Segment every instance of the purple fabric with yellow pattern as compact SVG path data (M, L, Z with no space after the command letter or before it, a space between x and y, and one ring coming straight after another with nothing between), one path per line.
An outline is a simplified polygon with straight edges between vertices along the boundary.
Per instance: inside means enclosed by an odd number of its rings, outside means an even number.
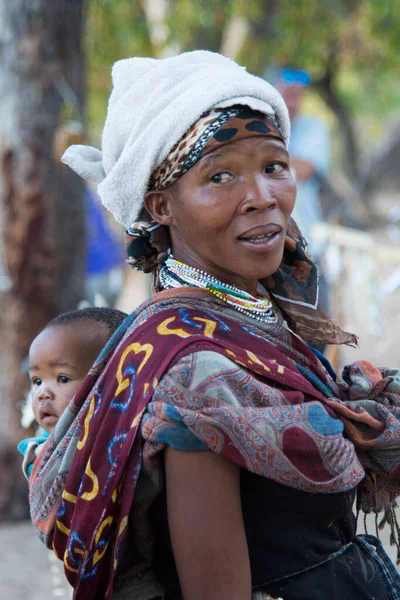
M365 476L365 467L383 472L394 489L400 490L400 396L391 379L382 385L383 374L379 371L369 372L382 394L376 394L372 403L376 414L369 420L364 417L371 406L360 407L360 400L352 405L348 386L338 387L309 348L279 322L267 336L224 313L224 306L204 292L184 289L161 292L129 318L108 344L74 398L35 463L30 482L31 517L39 536L63 560L67 578L75 591L74 600L112 599L120 548L126 534L138 479L143 463L142 418L163 377L183 357L207 349L240 365L265 384L271 390L256 402L247 394L233 407L223 407L198 400L191 406L190 398L177 394L172 407L163 402L153 403L146 419L151 419L158 432L181 420L203 447L219 453L243 468L297 489L319 493L335 493L355 488ZM358 457L352 441L343 437L343 421L347 424L350 419L360 437L368 431L380 431L368 437L374 443ZM151 565L151 538L137 547L135 564L138 569ZM343 407L348 411L343 420L337 417ZM158 451L164 445L156 440ZM144 533L139 530L135 531L138 538ZM392 393L387 403L386 392Z

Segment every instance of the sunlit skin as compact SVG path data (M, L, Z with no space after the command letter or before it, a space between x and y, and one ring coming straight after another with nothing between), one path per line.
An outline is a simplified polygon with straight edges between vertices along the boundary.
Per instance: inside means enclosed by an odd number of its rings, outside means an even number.
M204 157L171 186L162 192L149 192L145 199L145 207L155 221L169 227L173 254L175 258L211 274L256 296L258 281L274 273L281 263L288 222L295 203L296 187L290 170L288 153L282 141L267 137L251 137L224 145Z
M61 415L67 407L110 335L106 325L98 322L75 322L66 324L51 326L40 333L32 342L29 353L29 373L31 384L32 407L36 420L41 427L49 432L53 430Z

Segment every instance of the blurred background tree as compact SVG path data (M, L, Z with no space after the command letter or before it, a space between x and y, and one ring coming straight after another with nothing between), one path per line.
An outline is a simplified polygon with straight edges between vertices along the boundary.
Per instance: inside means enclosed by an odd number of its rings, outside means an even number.
M1 334L0 376L1 419L0 424L0 519L20 518L27 515L27 487L21 471L21 460L16 451L16 443L27 434L22 431L20 407L27 392L27 376L23 371L31 341L52 317L61 312L75 308L82 297L84 265L83 181L59 162L57 156L62 147L79 138L79 124L83 109L83 56L81 44L85 13L83 0L59 0L50 3L45 0L0 0L0 80L1 84L0 113L0 327Z

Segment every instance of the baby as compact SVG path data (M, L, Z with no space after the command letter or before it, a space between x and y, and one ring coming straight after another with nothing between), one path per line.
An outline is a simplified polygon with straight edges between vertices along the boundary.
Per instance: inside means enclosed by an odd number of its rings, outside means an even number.
M35 418L38 424L46 433L42 437L23 439L17 447L24 456L23 467L25 475L29 477L33 462L41 445L52 431L106 343L126 317L126 313L110 308L98 308L94 307L64 313L52 320L40 334L32 342L29 352L29 372L31 384L30 397Z

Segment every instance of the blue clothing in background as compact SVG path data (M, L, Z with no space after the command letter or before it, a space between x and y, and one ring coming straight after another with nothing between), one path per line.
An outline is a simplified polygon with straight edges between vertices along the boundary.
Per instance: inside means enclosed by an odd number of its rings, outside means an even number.
M106 219L103 208L97 200L94 192L90 189L86 187L86 234L87 238L86 247L86 271L87 275L97 275L106 273L115 268L122 266L124 262L123 251L123 244L122 239L118 240L109 226Z
M317 260L321 250L312 243L311 231L313 223L324 221L321 207L319 190L321 180L327 173L330 162L330 136L328 126L320 118L309 115L300 114L291 123L291 138L289 148L290 155L295 159L304 160L312 164L316 173L314 177L304 181L297 181L297 198L295 207L292 215L309 243L310 254Z

